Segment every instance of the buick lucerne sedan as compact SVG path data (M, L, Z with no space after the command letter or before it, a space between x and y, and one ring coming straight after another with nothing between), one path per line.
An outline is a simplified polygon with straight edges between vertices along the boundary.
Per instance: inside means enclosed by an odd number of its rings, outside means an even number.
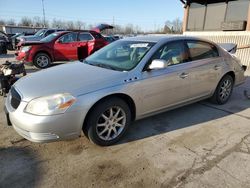
M82 62L61 65L26 76L15 83L6 100L5 106L7 120L21 136L31 141L38 142L46 142L79 137L82 131L93 143L104 146L111 145L120 140L130 125L132 121L208 98L214 103L223 104L228 101L233 91L233 87L243 83L245 79L244 72L246 67L241 65L239 60L217 44L197 38L180 36L162 37L155 36L124 39L114 42L91 55Z

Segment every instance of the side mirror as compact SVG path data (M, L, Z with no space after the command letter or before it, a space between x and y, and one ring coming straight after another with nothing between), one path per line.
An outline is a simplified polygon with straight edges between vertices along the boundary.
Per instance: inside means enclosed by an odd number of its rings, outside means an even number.
M148 68L150 70L157 70L166 68L168 66L167 61L159 59L156 59L152 61Z
M55 42L57 43L61 43L63 42L59 39Z

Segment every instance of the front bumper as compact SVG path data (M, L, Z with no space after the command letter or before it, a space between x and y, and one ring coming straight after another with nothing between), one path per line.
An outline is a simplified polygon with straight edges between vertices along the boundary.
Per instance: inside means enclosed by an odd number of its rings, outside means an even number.
M48 142L75 138L80 136L82 128L83 122L84 117L81 111L67 112L63 114L50 116L38 116L26 113L23 111L27 104L27 103L22 101L19 106L15 111L12 107L8 101L9 95L6 101L5 106L9 119L13 127L18 134L27 139L34 142Z

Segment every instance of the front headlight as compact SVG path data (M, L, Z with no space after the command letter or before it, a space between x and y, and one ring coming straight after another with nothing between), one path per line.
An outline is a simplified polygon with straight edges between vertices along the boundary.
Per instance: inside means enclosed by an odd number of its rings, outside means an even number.
M63 93L65 94L59 94L43 97L34 99L28 103L24 111L31 114L38 115L44 115L44 116L48 115L52 115L61 114L65 112L69 107L73 105L73 104L76 100L76 98L71 95L67 93Z
M31 48L31 46L24 46L23 48L22 46L21 52L28 52Z

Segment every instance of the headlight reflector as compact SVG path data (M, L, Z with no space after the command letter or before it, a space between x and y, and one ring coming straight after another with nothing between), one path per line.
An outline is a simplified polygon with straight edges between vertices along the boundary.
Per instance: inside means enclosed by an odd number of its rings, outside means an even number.
M28 103L24 111L31 114L44 116L49 115L53 115L65 113L65 112L69 107L73 105L76 100L73 96L67 93L62 93L64 94L59 94L43 97L38 98L34 99Z

